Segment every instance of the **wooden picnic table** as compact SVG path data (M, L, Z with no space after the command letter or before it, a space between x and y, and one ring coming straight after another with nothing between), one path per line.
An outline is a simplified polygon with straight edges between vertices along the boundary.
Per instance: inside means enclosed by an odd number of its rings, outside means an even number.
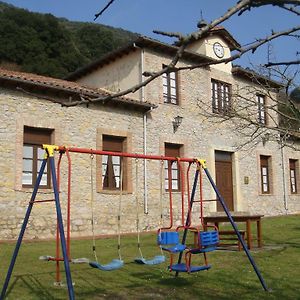
M256 222L256 227L257 245L260 249L262 246L262 231L261 220L263 216L264 215L232 215L234 222L239 223L245 223L246 229L246 239L248 248L250 251L253 247L253 238L251 230L251 224L252 222ZM204 217L204 224L206 225L210 223L211 224L213 223L218 229L220 232L220 223L230 223L229 218L225 215L217 215L213 216L210 216Z

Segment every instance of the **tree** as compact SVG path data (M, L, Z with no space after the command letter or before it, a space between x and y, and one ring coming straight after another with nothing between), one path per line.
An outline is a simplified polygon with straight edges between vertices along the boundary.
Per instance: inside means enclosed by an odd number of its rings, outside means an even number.
M276 62L269 61L257 72L263 75L263 73L267 74L265 80L258 79L256 73L249 71L249 75L253 81L257 82L257 90L252 86L245 87L238 91L234 91L230 114L221 114L216 117L211 110L206 108L204 103L199 103L199 110L202 115L214 122L230 122L236 125L237 130L250 138L251 143L256 143L260 141L275 140L281 143L284 141L289 145L294 147L296 142L300 139L299 133L300 123L300 118L299 105L289 97L290 90L294 88L293 83L297 81L298 71L288 74L288 67L299 65L300 61L297 56L300 52L295 52L295 60ZM240 0L233 6L228 9L222 16L203 26L198 30L186 35L180 33L166 32L155 30L154 32L160 35L176 38L178 47L177 53L173 57L170 63L161 70L154 72L144 72L145 80L141 83L121 92L101 98L91 99L86 99L66 105L76 105L81 103L103 101L122 96L138 90L166 72L175 71L190 70L214 64L226 63L234 61L249 52L253 53L260 47L271 41L283 36L293 39L300 39L297 33L300 29L299 25L275 31L271 29L271 33L267 36L259 38L245 46L241 47L228 58L198 64L184 67L177 67L177 64L186 48L192 41L199 39L212 29L235 15L242 17L252 10L256 10L266 6L275 6L296 16L300 16L300 0ZM257 98L248 95L257 95L262 89L266 90L270 100L268 104L259 104ZM95 20L111 7L115 0L109 0L107 4L99 13L95 14ZM261 119L263 118L269 119L268 123ZM279 81L279 84L274 84L275 79ZM277 97L279 91L280 97ZM239 105L235 105L238 101ZM263 111L258 112L258 109Z
M200 100L198 100L199 113L203 118L211 123L219 124L225 122L229 123L233 130L243 137L241 142L237 145L237 148L251 148L262 142L264 144L268 142L276 142L283 146L289 146L296 150L300 150L299 144L300 138L300 103L289 96L290 85L292 85L294 78L285 75L283 70L277 68L276 70L272 70L278 80L279 81L275 81L268 76L257 76L258 72L248 71L248 78L253 84L234 88L232 92L230 110L220 114L215 114L208 103ZM299 72L295 72L292 77L299 75ZM264 72L270 72L269 68ZM263 72L260 67L260 74Z

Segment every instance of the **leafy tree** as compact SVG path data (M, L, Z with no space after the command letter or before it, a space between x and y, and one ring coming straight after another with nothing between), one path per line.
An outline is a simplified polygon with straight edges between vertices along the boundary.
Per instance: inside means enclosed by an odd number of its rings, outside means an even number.
M32 13L26 10L17 8L0 2L0 64L16 68L24 71L61 78L80 67L100 57L122 45L136 35L117 29L100 25L77 22L70 22L64 19L59 19L50 14L44 14Z

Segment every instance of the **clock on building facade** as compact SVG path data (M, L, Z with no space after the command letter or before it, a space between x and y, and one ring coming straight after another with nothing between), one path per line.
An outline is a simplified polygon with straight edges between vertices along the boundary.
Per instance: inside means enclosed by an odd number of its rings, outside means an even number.
M223 58L224 54L224 48L219 42L215 42L213 45L213 50L215 54L218 58Z

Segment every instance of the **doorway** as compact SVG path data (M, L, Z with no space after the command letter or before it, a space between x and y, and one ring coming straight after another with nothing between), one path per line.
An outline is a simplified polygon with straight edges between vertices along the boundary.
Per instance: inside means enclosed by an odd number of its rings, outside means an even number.
M232 165L232 153L223 151L215 151L215 163L216 181L216 185L226 204L229 210L232 211L234 210L233 199L233 188ZM217 200L217 211L224 211L222 205Z

